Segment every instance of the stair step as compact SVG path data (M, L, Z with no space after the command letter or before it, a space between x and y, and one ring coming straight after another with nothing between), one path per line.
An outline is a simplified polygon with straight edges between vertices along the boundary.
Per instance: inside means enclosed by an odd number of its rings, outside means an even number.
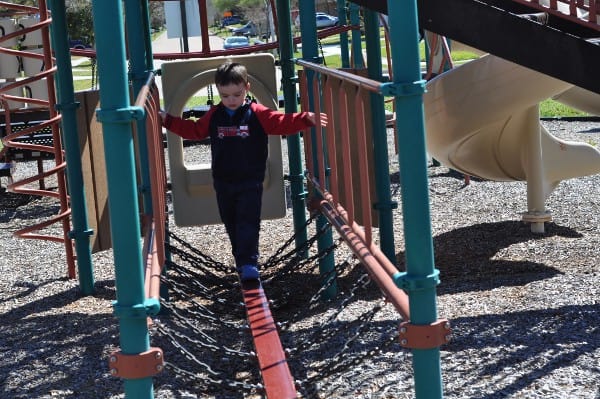
M549 14L545 12L540 12L536 13L519 14L520 17L545 25L549 22L548 21Z
M600 45L600 37L595 37L597 38L592 38L586 39L586 41L591 43L593 44Z

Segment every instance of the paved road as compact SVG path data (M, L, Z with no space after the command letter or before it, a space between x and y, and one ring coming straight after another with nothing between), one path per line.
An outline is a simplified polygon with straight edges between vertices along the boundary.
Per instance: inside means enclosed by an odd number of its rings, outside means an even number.
M165 31L152 42L152 50L154 54L162 53L183 52L183 41L179 38L167 38L167 31ZM188 37L188 43L189 51L192 52L202 51L202 41L200 35L195 37ZM217 36L209 35L209 41L210 49L213 50L222 49L223 39Z
M180 38L168 38L167 31L165 31L152 42L152 48L153 54L183 52L183 40ZM188 47L190 52L195 52L202 51L202 40L200 36L188 38ZM210 50L215 50L222 49L223 39L217 36L211 35L210 34L209 39ZM154 63L154 68L159 69L163 62L167 62L169 61L155 60ZM157 77L156 82L159 89L162 94L162 85L160 77ZM208 96L207 88L200 90L200 95Z

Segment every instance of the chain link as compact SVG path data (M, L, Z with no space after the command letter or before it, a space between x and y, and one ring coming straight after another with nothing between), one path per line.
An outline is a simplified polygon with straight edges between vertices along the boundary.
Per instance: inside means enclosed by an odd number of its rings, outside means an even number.
M202 252L170 231L169 233L169 237L177 242L193 254L198 259L204 264L215 270L225 273L229 273L234 268L228 266L221 262L215 260ZM169 245L169 250L175 249L176 247ZM186 253L186 256L192 256ZM180 250L179 252L184 252Z
M178 245L169 248L186 266L168 261L168 277L163 276L162 280L178 300L162 304L169 312L165 322L158 322L156 330L168 340L191 364L194 371L190 371L181 366L166 362L165 366L186 381L203 390L224 388L233 390L264 391L263 385L249 382L250 378L256 378L258 374L252 373L242 381L229 377L226 372L217 370L199 359L194 353L213 353L212 359L236 358L252 370L251 362L256 360L256 356L252 351L234 349L219 343L219 339L226 339L232 335L246 333L247 327L239 300L239 282L232 280L232 268L211 258L170 232L171 237ZM388 349L397 342L398 332L393 337L383 338L382 346L369 350L352 352L359 337L364 336L373 325L372 320L384 306L379 303L355 319L352 328L340 328L340 315L358 296L361 290L366 290L371 282L369 275L365 273L356 280L336 307L332 309L311 328L308 339L302 338L296 345L287 348L288 356L303 364L302 353L312 351L320 351L326 353L324 349L337 336L343 335L344 343L334 355L300 368L306 371L307 378L297 381L299 392L309 398L318 398L318 383L332 376L343 372ZM314 274L321 261L332 253L342 242L341 237L328 247L306 258L299 253L308 253L318 239L330 229L332 225L326 224L299 248L289 250L297 235L292 236L262 265L265 270L261 279L263 287L279 294L271 304L272 309L280 309L296 294L278 284L285 278L300 271ZM303 319L318 306L331 306L331 302L323 302L323 294L353 265L354 256L350 255L320 277L321 285L299 309L285 316L286 320L278 324L281 333L290 333L293 323ZM218 330L219 326L237 333L227 335ZM209 330L219 331L219 337L210 337ZM306 223L305 228L316 219L313 215ZM204 301L210 302L211 307L205 306ZM233 318L223 318L223 313Z
M312 295L307 306L303 307L289 317L288 320L279 324L281 330L285 331L289 329L295 321L300 320L316 307L323 303L323 295L336 281L337 276L341 275L344 270L350 265L349 259L346 259L345 261L337 265L330 271L323 276L324 282L315 294ZM315 267L319 265L316 262Z
M264 387L260 384L253 384L243 381L237 381L229 378L225 378L223 372L213 370L208 364L199 360L196 356L176 339L182 335L175 333L173 329L166 328L160 323L156 329L169 338L170 343L182 353L184 357L193 363L196 369L200 369L201 371L191 372L175 365L169 362L165 362L165 367L173 370L176 374L189 381L196 384L199 380L205 383L204 388L208 388L211 384L217 387L227 386L233 389L242 388L250 390L255 389L262 390Z
M300 258L299 254L307 253L316 241L331 228L331 224L326 223L311 237L309 238L299 246L291 250L284 254L284 252L295 240L299 233L298 231L280 247L276 250L274 254L267 259L263 264L263 268L268 269L281 264L285 264L294 263L295 259ZM301 231L305 229L317 218L314 214L304 225Z

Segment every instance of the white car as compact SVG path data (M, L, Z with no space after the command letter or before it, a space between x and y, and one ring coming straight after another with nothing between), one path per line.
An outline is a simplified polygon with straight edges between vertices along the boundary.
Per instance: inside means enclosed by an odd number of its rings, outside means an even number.
M338 25L339 21L338 17L335 17L325 13L321 12L316 12L315 16L316 20L316 25L317 29L321 28L330 27ZM298 15L294 22L296 27L300 28L300 16Z

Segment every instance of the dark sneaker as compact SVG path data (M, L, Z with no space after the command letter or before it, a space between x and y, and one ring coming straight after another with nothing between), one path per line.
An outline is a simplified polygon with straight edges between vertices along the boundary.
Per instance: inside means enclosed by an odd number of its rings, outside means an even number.
M240 276L241 281L256 280L260 279L259 278L259 272L257 267L258 266L249 264L247 265L243 265L240 269L239 267L238 272Z

